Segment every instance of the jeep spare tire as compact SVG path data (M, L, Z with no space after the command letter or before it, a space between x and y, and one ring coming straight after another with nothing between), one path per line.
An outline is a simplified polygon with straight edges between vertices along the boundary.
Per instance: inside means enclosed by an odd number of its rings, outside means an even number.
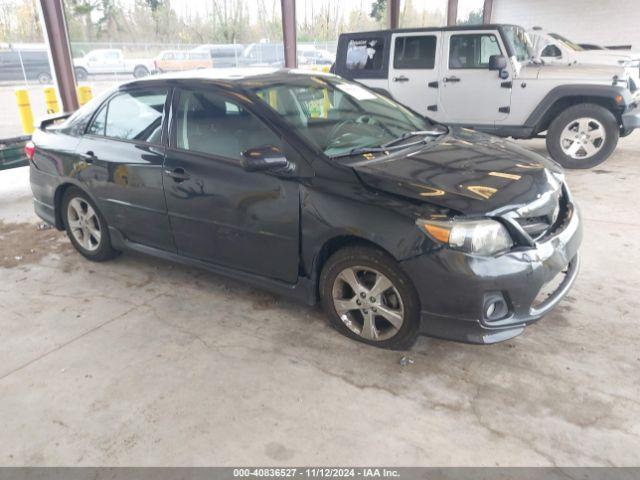
M592 104L579 104L568 108L558 115L552 122L549 127L546 138L547 148L552 158L566 168L573 169L585 169L593 167L605 161L615 149L619 138L619 128L618 123L613 113L600 105Z

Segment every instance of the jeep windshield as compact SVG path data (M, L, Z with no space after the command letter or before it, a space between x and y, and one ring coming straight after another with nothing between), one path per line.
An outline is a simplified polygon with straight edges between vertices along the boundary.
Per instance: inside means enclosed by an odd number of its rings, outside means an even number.
M444 128L435 128L430 121L382 95L356 83L349 82L335 77L321 76L292 75L291 78L273 85L256 88L252 91L285 121L289 127L329 157L333 158L369 152L377 152L405 148L446 132Z
M513 53L518 61L523 63L533 61L534 59L534 50L530 40L525 30L520 27L514 26L504 26L502 29L507 41L509 44Z

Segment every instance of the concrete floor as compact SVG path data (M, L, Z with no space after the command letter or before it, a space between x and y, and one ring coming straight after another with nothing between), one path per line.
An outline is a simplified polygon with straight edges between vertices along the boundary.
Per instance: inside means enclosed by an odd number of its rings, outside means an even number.
M622 140L616 154L598 169L568 173L570 183L582 209L585 227L582 272L572 292L553 313L514 340L491 346L472 346L423 337L407 355L415 362L401 367L402 353L380 350L352 342L328 327L321 311L306 308L215 275L132 254L124 254L112 263L93 264L74 252L62 233L37 229L31 206L27 170L0 172L0 335L0 465L370 465L638 465L640 461L640 246L640 161L640 133ZM540 150L541 141L527 143Z

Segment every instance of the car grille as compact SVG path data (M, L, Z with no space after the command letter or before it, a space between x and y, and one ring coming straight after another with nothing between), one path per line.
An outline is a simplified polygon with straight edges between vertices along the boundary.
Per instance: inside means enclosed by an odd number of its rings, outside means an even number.
M525 210L515 220L526 233L534 240L539 240L554 230L556 226L562 223L567 211L566 196L561 188L543 205L534 209L530 214Z

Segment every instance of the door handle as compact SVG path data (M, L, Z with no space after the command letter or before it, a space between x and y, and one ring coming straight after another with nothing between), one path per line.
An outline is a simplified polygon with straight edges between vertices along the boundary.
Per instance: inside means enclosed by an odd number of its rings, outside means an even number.
M461 79L459 77L453 76L449 76L451 77L447 77L443 78L444 83L449 82L455 83L456 82L460 82Z
M95 154L92 150L88 150L83 156L85 162L89 164L96 160L97 158Z
M172 170L166 169L164 171L165 175L169 176L169 177L173 178L174 181L179 183L190 178L190 176L183 168L179 167L177 167Z
M405 82L410 80L409 78L403 75L393 78L394 83L395 82Z

